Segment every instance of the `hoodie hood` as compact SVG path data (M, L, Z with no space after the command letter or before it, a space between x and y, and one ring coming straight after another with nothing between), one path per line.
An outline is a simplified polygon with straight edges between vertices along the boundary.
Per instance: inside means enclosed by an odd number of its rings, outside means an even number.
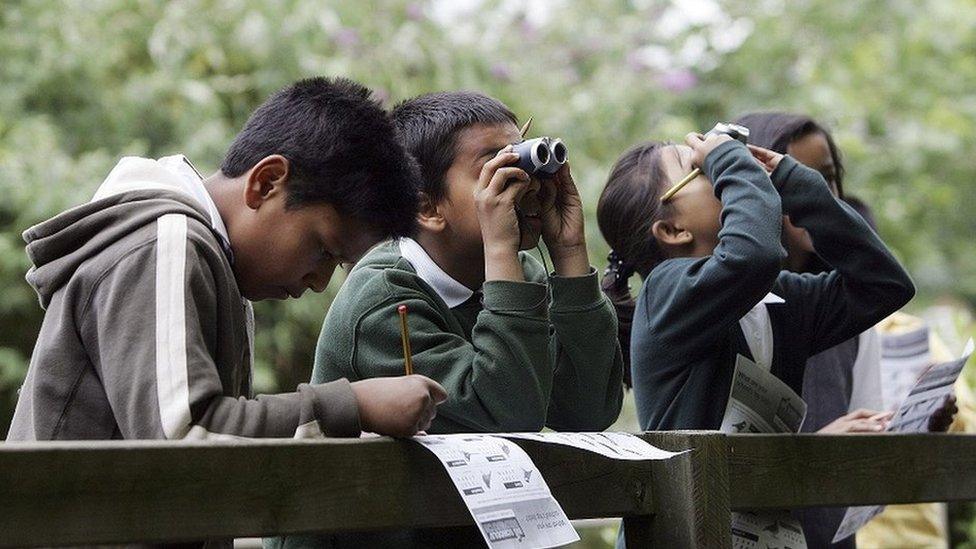
M184 189L185 183L179 174L162 166L154 159L126 158L119 163L96 193L92 201L69 210L30 228L23 233L27 254L33 264L25 278L38 294L41 306L46 309L53 295L69 281L80 266L121 239L171 213L180 213L197 220L209 227L215 226L208 208ZM221 241L225 238L218 234Z

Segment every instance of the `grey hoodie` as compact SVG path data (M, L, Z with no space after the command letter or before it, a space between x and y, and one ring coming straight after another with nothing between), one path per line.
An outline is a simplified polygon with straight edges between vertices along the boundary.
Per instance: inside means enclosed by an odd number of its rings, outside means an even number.
M360 430L356 399L346 379L322 385L299 385L298 392L249 399L251 391L250 306L242 297L233 274L230 249L213 202L201 203L202 183L168 167L163 161L129 158L120 162L92 200L25 231L28 255L34 264L26 278L37 292L45 314L7 440L100 439L162 439L236 437L359 436Z

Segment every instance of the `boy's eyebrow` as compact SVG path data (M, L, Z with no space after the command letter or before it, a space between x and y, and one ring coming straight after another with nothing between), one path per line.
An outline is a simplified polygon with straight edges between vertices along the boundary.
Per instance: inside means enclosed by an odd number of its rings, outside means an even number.
M487 155L491 155L493 156L499 152L505 146L499 147L493 147L487 147L479 150L477 154L474 158L474 163L476 163L482 158Z

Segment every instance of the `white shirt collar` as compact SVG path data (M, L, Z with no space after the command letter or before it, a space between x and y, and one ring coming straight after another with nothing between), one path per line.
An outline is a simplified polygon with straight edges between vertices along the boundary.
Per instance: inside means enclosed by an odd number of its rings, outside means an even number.
M402 257L408 261L414 268L418 276L433 289L449 308L456 307L471 298L474 292L453 278L440 268L427 253L420 244L410 238L400 238L399 247Z
M770 292L748 312L740 319L739 323L748 346L753 357L754 362L765 370L770 370L773 356L774 341L770 318L766 308L767 304L785 303L784 299Z

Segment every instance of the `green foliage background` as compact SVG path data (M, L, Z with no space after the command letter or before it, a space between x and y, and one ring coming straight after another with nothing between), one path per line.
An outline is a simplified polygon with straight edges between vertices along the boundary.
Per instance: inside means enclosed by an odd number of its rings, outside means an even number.
M596 228L593 206L612 162L627 146L651 137L678 140L686 133L758 108L808 112L834 129L850 169L846 188L875 206L882 234L917 277L921 304L948 299L964 310L976 304L976 219L970 214L976 207L976 4L970 0L869 0L843 3L827 0L568 1L462 0L325 2L310 0L187 0L167 2L144 0L7 0L0 5L0 333L0 435L5 432L43 313L23 277L29 265L19 233L31 225L87 199L121 155L161 156L182 151L207 173L216 169L229 142L251 112L267 95L303 75L346 75L370 85L387 104L427 91L464 88L481 90L504 100L520 117L535 116L534 133L561 136L570 145L574 174L587 199L593 263L600 264L607 250ZM293 303L259 303L256 380L263 391L290 390L307 378L320 322L339 281L328 292Z

